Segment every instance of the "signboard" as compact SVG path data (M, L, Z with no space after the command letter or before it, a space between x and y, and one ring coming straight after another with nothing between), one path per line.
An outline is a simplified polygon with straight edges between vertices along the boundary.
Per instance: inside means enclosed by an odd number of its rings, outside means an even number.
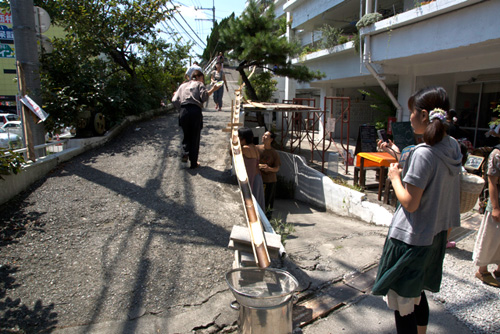
M356 146L355 155L361 152L377 152L377 145L376 141L377 139L377 135L375 126L365 125L359 126L358 136Z
M406 147L412 145L416 144L414 133L410 122L396 122L391 124L394 144L401 150Z
M336 118L328 118L326 125L326 131L328 135L332 135L332 137L335 133L335 128Z
M48 116L48 114L33 101L29 96L25 95L25 96L21 98L21 102L29 108L42 122L45 121Z
M469 171L477 171L481 166L485 158L481 156L470 155L469 154L466 162L464 166L465 169Z
M6 23L7 24L12 24L12 17L11 13L6 13L0 12L0 24Z
M2 44L0 44L0 58L15 58L15 54L13 49L8 45Z
M12 41L14 40L14 36L13 31L12 29L4 25L0 25L0 40L2 40L2 42L7 41Z
M387 132L389 135L392 135L392 124L396 122L397 122L397 118L395 117L388 117L388 121Z
M43 8L36 6L34 7L35 19L35 27L36 31L40 34L45 32L49 29L51 22L51 20L49 14Z

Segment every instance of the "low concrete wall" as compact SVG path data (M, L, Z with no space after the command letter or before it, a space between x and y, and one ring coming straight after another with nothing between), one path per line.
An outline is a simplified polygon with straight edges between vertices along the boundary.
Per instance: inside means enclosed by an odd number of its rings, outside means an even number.
M100 137L69 139L63 151L40 158L35 163L25 166L20 174L1 176L5 179L0 181L0 205L5 203L23 191L27 190L32 184L41 179L49 172L53 169L60 163L67 161L76 156L86 151L103 145L121 133L126 127L135 122L151 118L158 115L167 113L175 110L173 106L169 105L166 109L162 109L154 110L144 113L139 116L128 116L119 124L115 126Z
M318 208L330 211L339 215L356 218L366 222L381 225L388 226L394 214L379 204L367 201L365 194L337 184L328 177L316 170L308 166L304 157L280 151L278 151L280 156L281 166L278 175L287 181L294 184L295 191L294 198Z

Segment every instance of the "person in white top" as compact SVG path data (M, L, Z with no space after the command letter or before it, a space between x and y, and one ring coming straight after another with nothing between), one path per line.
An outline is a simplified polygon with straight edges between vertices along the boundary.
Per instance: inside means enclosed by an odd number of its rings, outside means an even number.
M196 70L197 70L203 73L203 71L201 67L199 66L198 62L195 61L187 70L185 74L185 77L186 81L189 80L191 80L193 72Z

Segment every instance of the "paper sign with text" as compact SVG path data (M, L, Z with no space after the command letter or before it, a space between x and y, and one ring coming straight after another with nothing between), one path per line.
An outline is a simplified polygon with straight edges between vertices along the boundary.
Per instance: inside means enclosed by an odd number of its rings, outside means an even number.
M45 121L49 115L31 99L29 96L25 95L25 96L21 98L22 103L28 107L39 119L40 117L41 122Z

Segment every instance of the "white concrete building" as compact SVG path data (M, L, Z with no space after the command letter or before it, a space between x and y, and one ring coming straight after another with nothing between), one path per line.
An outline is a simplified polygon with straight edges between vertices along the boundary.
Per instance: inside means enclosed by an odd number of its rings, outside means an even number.
M274 0L276 16L286 15L289 25L287 37L298 38L303 48L316 51L301 56L291 61L325 73L325 78L309 83L300 83L284 78L279 86L281 93L279 99L290 99L294 97L314 97L318 106L323 109L324 96L349 96L351 100L351 134L357 133L358 124L375 122L381 115L369 106L375 101L361 94L358 89L367 89L392 98L392 104L398 106L397 118L401 121L409 121L409 112L407 106L408 97L418 89L431 85L441 85L449 92L451 107L457 110L459 123L471 142L477 147L485 144L485 134L493 109L500 101L500 0L438 0L427 3L414 0ZM356 23L368 13L379 12L384 18L360 29L360 39L363 53L356 51L356 43L352 40L328 49L322 49L322 38L321 29L325 24L343 29L343 33L349 38L357 33Z

